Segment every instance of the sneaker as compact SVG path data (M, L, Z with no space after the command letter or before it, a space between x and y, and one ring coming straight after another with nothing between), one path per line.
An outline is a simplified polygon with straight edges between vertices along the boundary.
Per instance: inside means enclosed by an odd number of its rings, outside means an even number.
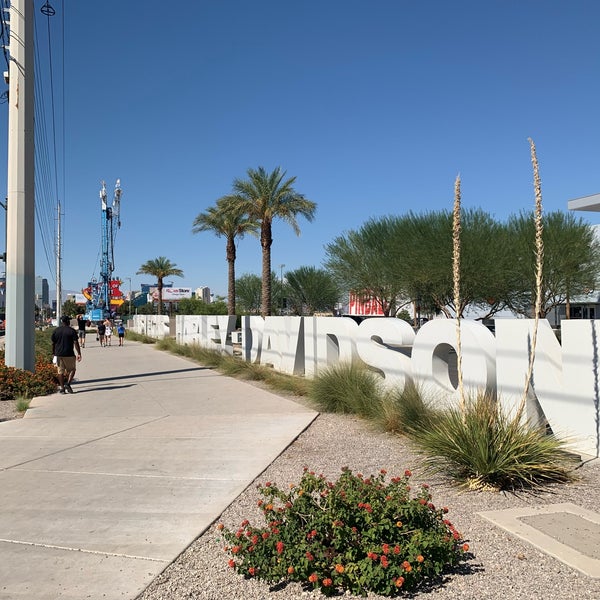
M61 394L65 394L65 389L63 388L59 388L58 392Z
M65 384L65 388L68 393L73 394L74 392L70 384ZM64 393L64 392L65 391L61 392Z

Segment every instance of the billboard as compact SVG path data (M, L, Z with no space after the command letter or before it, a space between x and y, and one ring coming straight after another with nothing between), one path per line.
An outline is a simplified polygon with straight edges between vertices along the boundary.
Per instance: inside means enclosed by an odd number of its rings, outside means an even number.
M169 302L192 298L192 288L182 288L164 287L162 291L162 296L163 302ZM152 290L152 297L154 300L158 300L158 290Z

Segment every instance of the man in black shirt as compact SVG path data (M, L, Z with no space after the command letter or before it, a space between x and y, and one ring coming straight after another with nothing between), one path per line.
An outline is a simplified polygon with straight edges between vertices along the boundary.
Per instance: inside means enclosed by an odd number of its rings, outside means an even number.
M65 391L73 393L71 385L76 369L76 361L81 361L81 351L78 339L78 332L70 326L70 318L64 315L61 319L62 325L54 330L51 337L52 345L52 351L57 360L57 368L59 384L59 392L64 395ZM75 358L74 348L78 354Z

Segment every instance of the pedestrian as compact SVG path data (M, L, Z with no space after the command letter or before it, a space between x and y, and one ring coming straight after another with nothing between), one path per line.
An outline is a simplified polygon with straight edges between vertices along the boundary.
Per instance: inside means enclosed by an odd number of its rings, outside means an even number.
M70 326L70 318L64 315L61 319L62 325L55 329L51 337L53 354L56 358L57 371L59 384L59 393L64 394L65 392L74 393L71 384L76 371L76 363L82 359L81 350L78 339L78 334L76 330ZM77 356L74 355L76 350Z
M78 334L80 346L81 348L85 348L86 328L87 322L84 318L84 315L80 314L77 316Z
M124 342L125 332L125 328L123 324L121 322L117 328L117 331L119 339L119 346L123 346Z
M105 347L106 345L110 346L111 345L112 333L112 323L108 318L104 321L105 329L105 341L106 339Z
M106 327L102 321L98 321L97 326L98 339L100 343L101 347L106 345L105 342L105 337Z

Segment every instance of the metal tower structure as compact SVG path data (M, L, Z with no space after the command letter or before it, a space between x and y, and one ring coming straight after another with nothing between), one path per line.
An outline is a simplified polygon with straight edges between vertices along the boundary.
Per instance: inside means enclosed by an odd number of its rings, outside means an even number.
M101 209L101 249L100 276L99 280L90 282L88 289L87 319L94 321L98 321L110 316L111 310L111 301L113 289L112 276L114 269L114 248L116 234L121 225L120 216L120 204L121 194L120 179L117 179L113 195L112 206L108 205L106 186L104 180L100 191Z

